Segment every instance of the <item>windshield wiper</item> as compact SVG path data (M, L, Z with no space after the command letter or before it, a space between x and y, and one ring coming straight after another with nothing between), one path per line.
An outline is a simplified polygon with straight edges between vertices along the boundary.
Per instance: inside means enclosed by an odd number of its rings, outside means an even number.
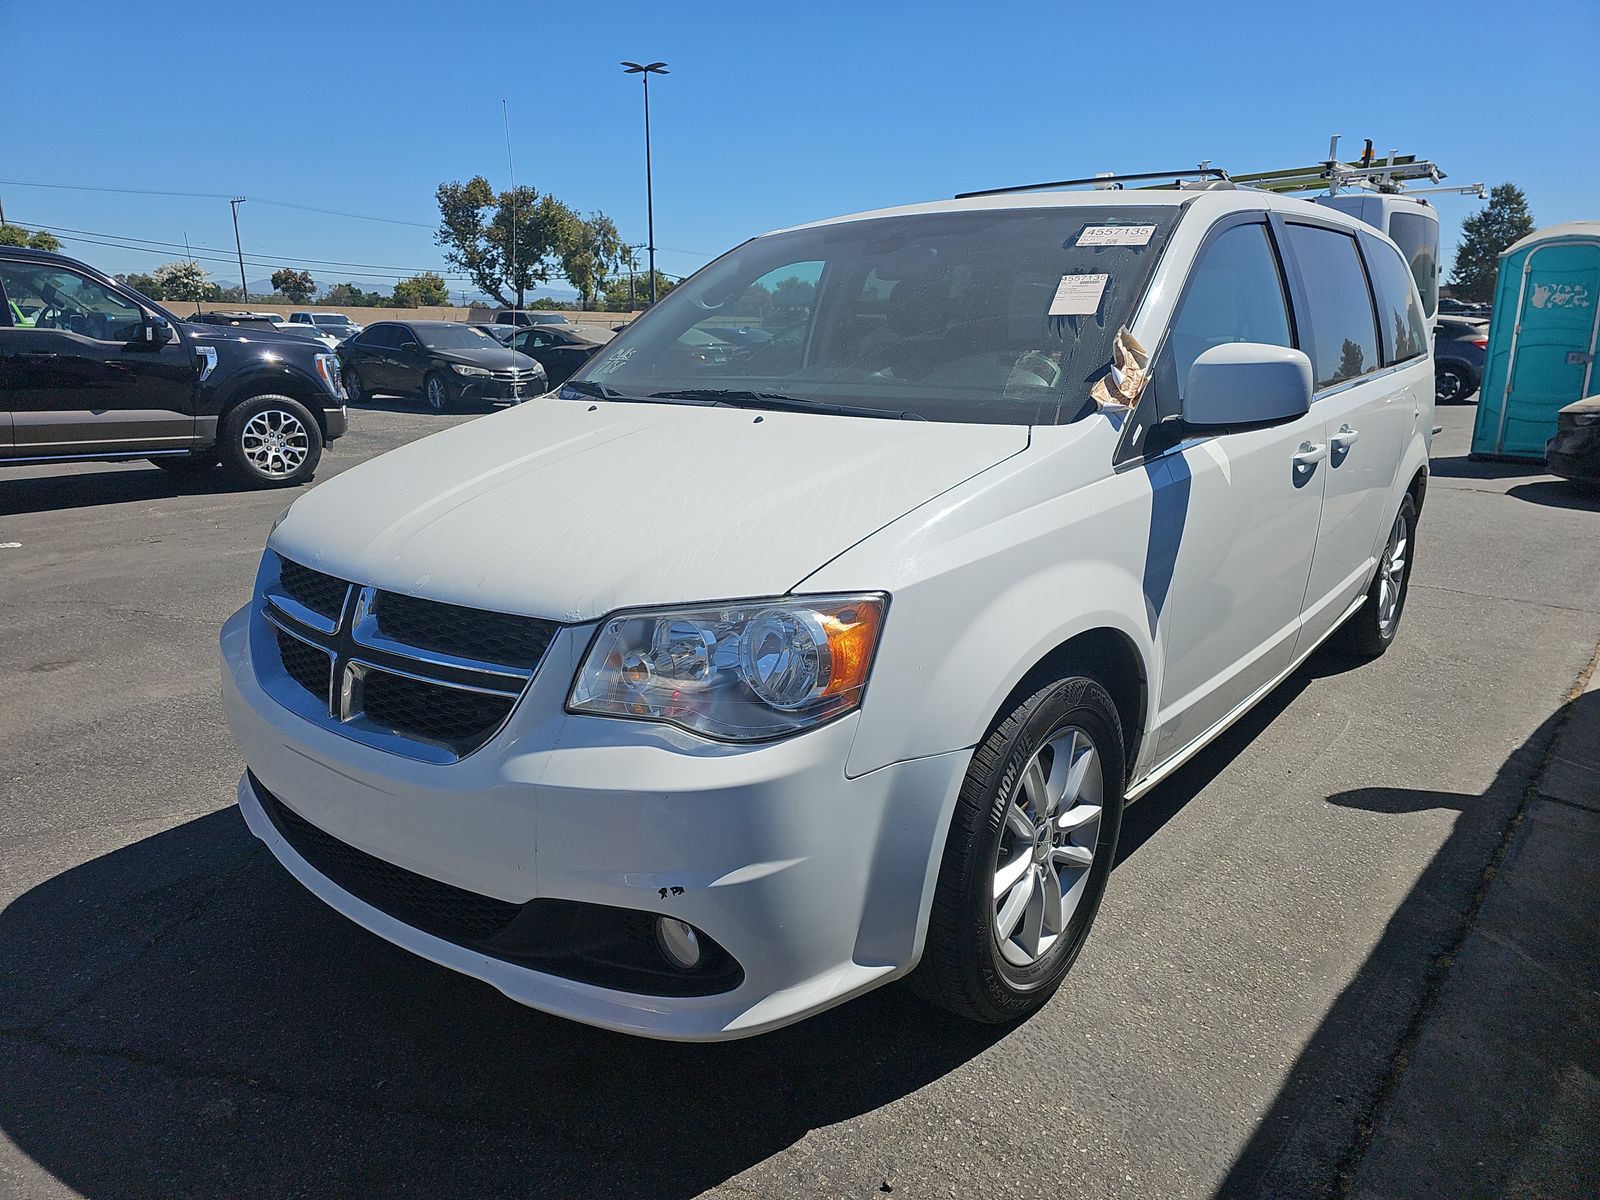
M571 389L583 395L611 400L631 400L635 398L617 391L604 384L587 380L569 380L561 385L561 390Z
M737 389L684 389L652 393L651 399L704 401L726 406L780 411L829 413L887 419L926 420L921 415L907 411L840 404L833 402L807 399L771 392Z

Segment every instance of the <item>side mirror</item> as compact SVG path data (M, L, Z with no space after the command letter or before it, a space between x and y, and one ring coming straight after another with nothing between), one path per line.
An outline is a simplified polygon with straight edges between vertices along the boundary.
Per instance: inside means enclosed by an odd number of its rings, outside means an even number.
M157 348L171 343L176 336L172 325L165 318L147 313L143 327L143 342L151 348Z
M1299 350L1258 343L1227 343L1203 351L1190 368L1182 404L1182 415L1185 425L1202 428L1279 423L1293 420L1309 412L1313 393L1312 370L1309 358Z

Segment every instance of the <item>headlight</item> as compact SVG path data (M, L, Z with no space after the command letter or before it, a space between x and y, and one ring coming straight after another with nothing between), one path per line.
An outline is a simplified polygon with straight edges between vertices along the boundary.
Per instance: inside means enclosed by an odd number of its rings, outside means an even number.
M315 356L315 369L329 391L333 396L341 400L345 399L341 381L339 357L332 353L320 353Z
M881 593L741 601L706 607L664 609L619 613L604 621L575 680L567 705L572 712L659 721L720 740L751 741L775 738L808 728L858 708L865 690L888 602Z
M458 374L464 376L488 376L492 373L489 370L474 366L462 364L452 364L452 369Z

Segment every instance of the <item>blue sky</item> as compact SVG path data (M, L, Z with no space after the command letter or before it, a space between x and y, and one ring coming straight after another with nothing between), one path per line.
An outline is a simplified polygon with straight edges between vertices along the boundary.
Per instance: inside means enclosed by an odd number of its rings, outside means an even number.
M658 263L682 274L752 233L810 219L1007 183L1212 162L1240 172L1320 160L1334 131L1352 157L1364 139L1437 159L1455 182L1514 180L1527 190L1538 224L1600 216L1600 4L1593 0L1463 1L1447 6L1349 0L1327 5L1225 3L832 4L439 3L47 4L1 1L0 201L9 220L193 246L198 254L232 253L227 200L35 188L11 181L240 195L245 250L273 260L248 269L255 281L280 259L371 263L363 270L310 264L323 282L371 273L364 286L387 289L383 273L443 265L431 235L436 184L481 173L503 185L506 173L500 99L509 101L517 177L580 209L611 214L629 240L645 240L640 86L617 61L666 59L673 74L652 83ZM62 234L72 252L111 271L146 270L176 255L100 246ZM1439 197L1447 247L1476 200ZM361 220L272 205L271 200L414 223ZM237 267L207 262L221 282L236 282Z

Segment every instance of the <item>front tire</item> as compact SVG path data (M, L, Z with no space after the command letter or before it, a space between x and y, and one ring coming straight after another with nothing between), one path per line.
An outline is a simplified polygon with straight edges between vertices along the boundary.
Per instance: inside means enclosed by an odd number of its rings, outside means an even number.
M423 399L428 408L435 413L446 413L453 407L454 402L447 382L439 372L430 372L424 380Z
M1386 652L1395 639L1408 595L1418 516L1414 499L1408 494L1403 501L1391 530L1365 601L1335 634L1333 640L1335 650L1347 657L1364 660L1375 659Z
M289 396L263 395L250 398L225 414L218 434L222 458L230 476L243 485L260 488L294 486L310 480L319 462L323 444L320 428L309 410Z
M343 372L343 380L349 404L359 404L364 402L370 397L361 381L358 370L353 364Z
M1085 944L1113 865L1123 808L1124 758L1120 720L1112 699L1099 681L1069 674L1036 690L1005 714L973 756L957 802L945 848L922 961L910 981L926 998L969 1021L996 1024L1021 1020L1039 1010L1059 987Z

